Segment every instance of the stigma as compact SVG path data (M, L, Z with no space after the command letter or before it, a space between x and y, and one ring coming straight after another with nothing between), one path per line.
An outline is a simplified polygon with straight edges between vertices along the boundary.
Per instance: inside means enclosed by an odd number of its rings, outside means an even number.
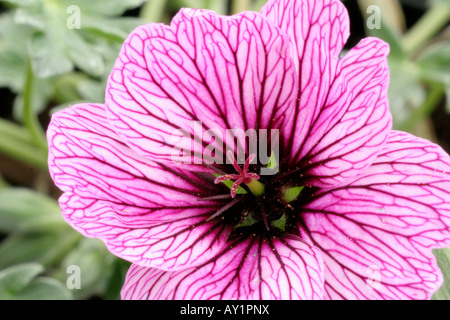
M228 174L217 177L214 182L216 184L229 180L234 181L230 191L232 198L235 198L237 193L238 188L241 184L245 184L253 195L258 197L263 195L265 191L265 186L259 180L260 178L258 174L249 171L250 163L256 158L256 154L251 154L246 160L242 169L237 162L232 151L228 149L227 156L228 158L237 172L237 174Z

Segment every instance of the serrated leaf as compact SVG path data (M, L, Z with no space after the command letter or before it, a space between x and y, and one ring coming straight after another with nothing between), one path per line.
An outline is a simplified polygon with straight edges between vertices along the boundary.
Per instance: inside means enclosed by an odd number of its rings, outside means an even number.
M26 287L34 278L44 270L42 266L34 263L24 264L14 266L0 271L0 300L9 299L13 297Z

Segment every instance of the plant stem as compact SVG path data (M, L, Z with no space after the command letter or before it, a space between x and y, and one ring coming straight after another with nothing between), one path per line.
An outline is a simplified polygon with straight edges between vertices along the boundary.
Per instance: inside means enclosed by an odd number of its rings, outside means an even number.
M432 37L442 29L450 20L450 7L445 4L438 4L431 7L420 19L407 33L402 40L402 44L405 51L410 55L415 53L419 49Z
M19 126L2 119L0 119L0 152L13 158L41 169L47 169L47 153L42 149L37 147L32 140L31 134L23 128Z
M419 108L412 112L410 116L400 127L400 131L406 131L410 132L415 126L419 121L430 116L438 104L443 98L445 94L445 91L442 85L437 83L431 83L428 95L426 100L424 104Z
M250 0L233 0L231 8L232 14L236 14L245 11L250 10L252 5L252 1Z
M46 138L45 134L32 107L32 101L34 94L35 85L35 80L30 61L27 65L26 78L25 85L23 95L23 102L24 106L23 111L23 123L30 133L32 137L34 143L43 150L47 151L48 150Z
M9 188L10 186L4 179L0 174L0 190L2 189Z

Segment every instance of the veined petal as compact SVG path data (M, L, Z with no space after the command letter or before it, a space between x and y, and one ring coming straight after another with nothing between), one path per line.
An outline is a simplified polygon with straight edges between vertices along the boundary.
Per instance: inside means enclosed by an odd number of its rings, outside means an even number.
M349 22L347 10L340 0L321 0L317 1L297 0L271 0L262 8L262 14L289 34L297 65L299 83L295 111L290 124L285 127L284 136L291 137L284 155L290 159L290 166L299 168L304 178L309 179L308 184L320 187L331 187L355 175L371 163L387 138L391 125L391 117L388 106L387 93L389 78L387 63L388 45L382 41L374 38L365 39L340 60L340 55L349 34Z
M334 186L347 179L355 176L362 170L370 165L388 138L392 123L388 99L389 71L387 61L389 47L385 42L375 38L365 38L339 62L338 68L340 72L331 88L327 102L320 111L319 116L309 129L307 137L297 159L302 159L298 165L303 168L302 172L305 179L310 179L310 184L322 187Z
M442 277L431 249L450 246L450 203L450 158L441 148L425 140L400 132L393 132L384 148L374 163L357 178L333 190L329 190L319 195L303 209L302 217L304 229L314 245L323 251L326 268L325 285L328 298L363 299L427 299L438 289L442 282Z
M180 129L190 137L181 148L192 147L193 154L188 156L191 164L202 164L201 154L210 142L225 159L225 144L234 150L234 144L226 139L226 129L239 129L244 132L248 129L279 129L289 116L294 99L290 93L296 90L296 75L290 54L288 37L259 14L248 12L230 17L224 17L205 10L182 10L173 20L171 25L150 24L137 28L125 42L114 69L109 78L106 97L106 104L109 111L109 117L120 135L129 146L141 155L168 165L173 165L172 153L175 147L181 147L173 138L174 131ZM211 138L207 130L215 131L215 139ZM201 127L195 129L193 122L201 122Z
M227 188L220 189L213 184L214 175L177 171L152 162L134 152L124 144L111 128L105 116L104 105L83 104L74 106L54 115L48 130L49 152L49 166L52 178L58 187L66 193L59 199L64 218L76 229L88 237L97 237L103 240L110 250L120 257L144 266L173 270L191 267L203 262L222 248L231 230L223 224L207 220L210 215L225 204L219 201L199 201L199 197L207 197L226 192Z
M261 14L265 16L289 35L297 74L299 83L297 92L292 93L296 97L295 112L291 122L285 128L285 135L290 138L285 156L293 157L291 161L295 166L296 153L300 151L302 144L306 138L308 129L312 126L313 121L317 119L322 107L326 103L330 88L336 76L339 56L349 36L349 19L347 11L343 4L338 0L321 0L317 1L299 0L269 0L261 10Z
M133 265L128 272L126 282L122 290L122 299L176 299L191 300L226 299L321 299L323 292L322 258L319 252L298 238L286 238L257 236L248 238L236 239L228 244L223 252L204 264L194 269L174 272L166 272L155 269L145 268Z

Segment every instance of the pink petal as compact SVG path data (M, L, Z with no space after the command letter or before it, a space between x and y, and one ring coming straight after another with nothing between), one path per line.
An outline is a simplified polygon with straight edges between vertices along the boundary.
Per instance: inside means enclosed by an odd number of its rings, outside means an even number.
M387 95L389 77L387 63L388 45L380 40L372 38L365 39L342 59L339 58L349 34L349 23L348 14L343 4L338 0L311 1L307 0L271 0L262 8L262 14L289 34L294 52L294 56L298 57L297 69L299 81L295 110L292 123L285 127L284 135L290 138L285 156L290 158L290 166L302 168L305 178L312 178L310 183L320 187L331 187L355 175L370 164L387 137L391 124Z
M375 38L365 38L339 62L340 74L331 88L327 102L321 110L319 116L310 128L306 139L301 150L298 154L301 161L299 166L303 167L305 179L311 177L313 185L325 187L334 185L356 175L371 164L387 139L391 128L391 115L389 109L388 97L389 73L387 62L389 47L385 42Z
M209 216L228 202L222 201L198 201L202 197L208 197L227 192L227 187L214 186L212 174L202 174L176 171L152 162L138 155L124 144L110 126L105 116L104 105L83 104L74 106L54 115L48 131L49 148L49 166L53 180L59 188L65 192L60 201L64 218L76 229L88 237L97 237L103 240L111 251L120 257L144 266L173 270L195 266L221 250L231 230L223 224L207 220Z
M137 28L126 41L108 81L106 103L112 123L129 146L138 153L167 165L173 165L172 154L174 146L191 148L195 155L190 160L195 165L202 164L199 155L210 142L225 158L225 129L280 129L288 116L293 99L290 92L296 91L296 76L289 50L289 42L287 36L257 13L248 12L231 17L223 17L209 11L182 10L173 20L171 25L150 24ZM192 140L187 139L183 145L171 138L174 131L181 128L191 135ZM209 129L223 138L216 142L204 132ZM195 130L193 121L202 123L202 128ZM227 140L227 145L233 149L234 145Z
M441 148L429 142L401 132L393 132L384 148L372 166L367 169L357 178L342 186L322 193L303 209L302 217L305 234L311 237L312 244L323 250L326 268L325 285L328 298L365 299L429 299L442 283L442 277L431 249L450 246L450 174L450 158Z
M235 239L217 256L195 269L173 272L166 272L155 269L145 268L133 265L128 272L126 282L122 290L122 299L179 299L192 300L225 299L321 299L323 294L322 261L321 255L316 250L297 238L289 238L267 237L247 237L240 239Z

